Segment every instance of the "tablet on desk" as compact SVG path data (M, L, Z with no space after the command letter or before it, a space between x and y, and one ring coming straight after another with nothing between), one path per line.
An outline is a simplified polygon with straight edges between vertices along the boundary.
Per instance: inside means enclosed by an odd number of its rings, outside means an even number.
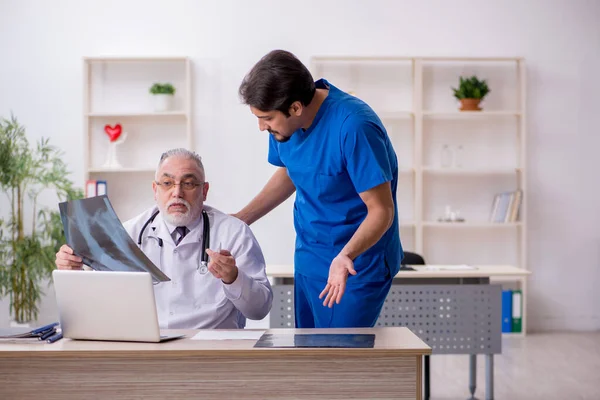
M375 334L335 334L331 333L323 334L300 334L278 333L264 333L254 346L256 348L373 348L375 341Z

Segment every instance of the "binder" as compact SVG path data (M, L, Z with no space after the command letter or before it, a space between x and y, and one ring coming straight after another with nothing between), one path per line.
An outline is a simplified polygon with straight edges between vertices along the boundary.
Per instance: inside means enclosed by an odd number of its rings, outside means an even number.
M522 332L522 290L514 290L512 296L512 332L518 333Z
M107 195L107 182L104 180L97 180L96 183L96 195L99 196L103 195Z
M512 332L512 308L513 294L511 290L502 290L502 321L501 325L503 333L507 333Z
M88 180L86 181L85 190L85 197L88 198L97 196L97 181L95 180Z

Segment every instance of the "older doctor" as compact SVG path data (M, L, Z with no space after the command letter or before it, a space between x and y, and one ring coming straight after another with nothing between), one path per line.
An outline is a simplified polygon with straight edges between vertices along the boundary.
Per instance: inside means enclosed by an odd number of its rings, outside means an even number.
M249 227L241 221L204 204L209 189L201 159L196 153L183 149L172 149L161 156L153 186L156 206L125 222L124 227L136 244L142 232L141 250L172 280L155 285L155 294L160 328L196 329L203 328L243 328L247 318L257 320L264 318L270 310L272 303L272 290L265 272L265 262L261 249ZM82 269L82 259L76 256L69 246L63 245L56 255L56 266L60 269ZM204 219L203 212L208 216L210 247L206 252L210 258L207 268L201 267Z

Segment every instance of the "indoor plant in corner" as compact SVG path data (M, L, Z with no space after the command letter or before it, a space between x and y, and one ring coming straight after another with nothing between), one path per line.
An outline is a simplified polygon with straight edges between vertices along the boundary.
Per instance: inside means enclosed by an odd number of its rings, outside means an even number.
M150 91L154 98L154 107L156 112L163 112L171 110L172 106L173 98L176 90L172 84L168 83L163 84L159 83L156 83L151 86Z
M4 193L8 198L8 203L2 199L3 206L0 212L0 297L10 296L10 314L14 323L23 324L37 320L42 292L42 281L49 279L54 268L55 253L65 241L58 205L50 208L42 207L38 204L39 199L51 204L56 200L83 198L82 190L74 188L72 183L68 178L69 173L60 151L49 144L48 139L41 138L35 148L29 146L24 127L13 117L9 119L0 118L0 193Z
M452 87L455 96L461 103L460 111L481 111L479 104L490 91L488 86L486 80L479 80L476 76L466 77L461 76L459 82L459 87L457 88Z

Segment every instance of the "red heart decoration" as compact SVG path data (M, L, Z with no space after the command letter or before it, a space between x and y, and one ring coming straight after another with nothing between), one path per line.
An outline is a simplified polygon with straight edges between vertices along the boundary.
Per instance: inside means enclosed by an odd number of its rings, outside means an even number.
M110 142L115 142L120 136L122 132L122 128L120 124L116 124L113 128L109 125L105 125L104 129L106 133L109 137L110 138Z

